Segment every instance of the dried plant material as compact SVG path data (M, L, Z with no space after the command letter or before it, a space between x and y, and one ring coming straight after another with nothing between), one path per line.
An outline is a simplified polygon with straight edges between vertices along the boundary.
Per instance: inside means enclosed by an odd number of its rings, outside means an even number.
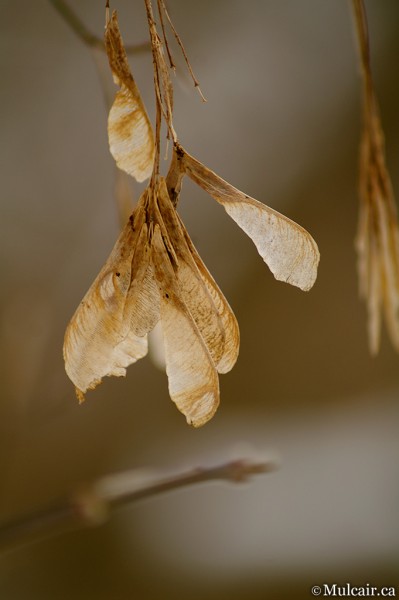
M197 79L195 76L183 44L181 39L175 28L167 10L164 0L157 0L158 8L158 12L161 19L162 29L170 63L171 68L175 70L175 66L168 46L162 15L164 13L168 21L178 45L180 48L194 85L194 86L198 91L203 102L206 102L206 99L203 94L200 87Z
M186 230L182 230L189 250L204 284L212 300L219 317L224 333L224 340L223 351L216 364L218 372L222 374L229 372L235 364L238 357L239 349L240 337L238 324L235 316L231 308L220 289L207 269L194 246Z
M279 465L274 461L257 458L256 459L240 458L211 466L204 465L184 471L166 475L160 471L141 469L113 473L70 490L66 497L60 499L31 513L20 516L16 519L0 523L0 546L2 553L26 547L26 544L41 542L46 538L61 535L67 531L88 527L92 528L103 525L106 520L112 516L113 509L168 492L206 482L225 481L235 484L246 482L254 476L274 472Z
M176 257L177 264L176 273L182 299L192 316L208 349L213 361L219 372L228 372L233 366L238 354L239 339L238 328L235 318L227 302L204 266L185 228L172 204L167 191L165 180L161 178L159 187L158 204L162 219L169 236L169 243L172 247Z
M150 176L153 169L155 149L153 134L151 124L143 103L137 86L130 71L126 53L123 44L118 24L116 11L114 11L107 25L105 35L105 41L108 58L115 82L120 88L117 93L109 114L108 123L108 131L110 150L118 167L126 172L140 182L145 180Z
M163 116L168 129L168 138L172 138L175 143L177 138L173 125L173 86L170 77L169 69L166 62L161 39L157 31L151 0L145 0L146 10L153 58L154 80L157 113L156 114L156 147L154 172L158 173L159 169L160 138L161 120ZM166 35L164 40L166 48L171 64L171 68L174 68L168 44L167 44ZM163 18L160 13L160 20L163 28Z
M219 402L219 387L216 367L223 361L223 370L231 368L238 353L238 329L234 329L235 319L217 286L204 281L191 254L192 242L188 245L189 236L178 221L163 178L159 177L143 194L132 216L120 236L108 260L78 308L67 329L65 337L64 352L67 373L75 385L80 399L87 390L95 387L105 375L125 375L127 366L145 355L147 351L147 335L161 318L165 350L166 367L171 397L191 425L200 426L213 416ZM224 323L230 328L225 332Z
M64 343L64 357L67 374L75 385L79 399L82 400L85 392L96 387L104 376L125 376L127 366L145 356L147 352L147 342L146 333L151 330L159 319L159 297L157 288L151 276L150 253L147 241L147 225L144 221L143 203L145 199L144 194L131 219L123 230L103 268L82 301L67 327Z
M64 352L67 373L75 385L80 401L86 391L95 387L105 375L125 375L127 366L147 353L147 336L157 324L161 325L170 397L189 423L196 427L203 425L214 415L219 403L219 385L218 374L230 371L237 360L239 349L239 329L234 313L199 256L176 210L184 176L188 176L224 206L225 210L251 238L276 278L308 290L315 281L319 254L315 242L305 230L282 215L237 190L184 151L179 143L173 125L173 89L164 51L165 45L172 69L173 62L167 42L162 11L170 24L186 59L186 54L167 13L163 0L158 0L158 9L164 37L163 43L158 34L150 0L145 0L153 56L156 111L155 146L147 115L128 67L115 13L107 25L106 35L107 51L114 78L121 88L110 111L109 126L110 147L119 166L137 179L148 177L151 171L151 179L106 263L72 318L65 335ZM162 118L166 124L168 137L173 143L173 155L166 180L159 174L160 138Z
M161 320L164 339L166 366L170 395L178 408L186 417L188 423L197 427L206 423L215 413L219 403L219 387L217 373L210 354L189 310L182 300L181 294L173 266L158 224L154 229L153 244L153 258L156 275L160 287L161 305Z
M381 312L383 312L388 332L393 346L399 352L399 230L397 212L391 182L385 160L384 138L371 74L369 48L366 16L362 0L353 0L357 32L359 41L363 82L363 131L360 158L359 189L360 200L358 232L356 242L358 257L358 266L360 295L367 302L369 347L371 354L376 355L380 347L381 324Z
M385 164L382 133L379 121L375 119L371 130L364 131L360 168L360 205L359 224L356 245L358 256L358 268L361 297L366 301L368 312L368 328L370 352L375 356L378 352L380 344L381 324L381 312L383 311L390 339L395 349L399 352L399 229L393 193L389 176Z
M306 291L312 287L317 277L317 268L320 256L316 243L307 231L283 215L254 199L249 197L228 183L180 148L181 160L188 175L192 179L224 207L228 214L253 241L259 253L272 272L276 279L289 283Z

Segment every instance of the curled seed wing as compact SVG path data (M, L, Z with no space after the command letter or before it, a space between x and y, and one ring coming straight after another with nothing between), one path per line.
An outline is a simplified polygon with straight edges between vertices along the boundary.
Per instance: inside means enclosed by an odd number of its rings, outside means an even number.
M222 355L217 365L218 372L223 374L229 372L233 367L236 362L239 353L240 337L238 322L229 304L215 281L204 264L181 221L180 221L188 248L196 264L203 282L212 298L221 321L225 336L225 341Z
M110 111L108 121L108 131L110 150L118 167L132 176L139 182L143 181L151 175L155 152L154 139L151 124L142 100L140 93L131 73L118 24L116 11L114 11L111 18L106 27L105 40L107 54L115 82L120 87Z
M188 423L196 427L203 425L214 415L219 403L219 387L217 373L210 355L199 331L190 313L181 298L181 294L174 270L164 243L159 225L155 224L152 242L152 258L161 298L161 319L165 349L166 368L170 395L180 411L185 415Z
M131 337L127 321L123 318L130 274L131 257L129 252L123 258L121 252L130 241L129 231L125 228L105 265L85 296L68 325L65 335L64 344L65 367L68 375L78 389L84 392L95 387L101 380L103 376L110 375L120 376L125 374L125 368L146 354L147 346L145 338Z
M182 299L194 320L202 336L214 363L217 368L224 354L226 341L224 326L213 298L203 280L185 239L188 235L171 202L166 186L165 180L161 177L157 197L159 212L159 218L162 223L162 227L167 233L168 239L173 247L176 258L176 275Z
M122 231L107 261L77 309L66 330L64 342L64 355L66 372L79 391L81 398L83 393L99 384L104 376L111 375L120 376L125 375L127 366L146 355L147 351L147 340L145 336L137 336L131 330L129 319L126 318L126 305L132 278L132 262L138 238L144 223L144 213L140 203L132 216L136 226L135 231L133 231L130 221Z
M186 173L199 185L216 200L223 205L226 211L247 235L252 239L259 253L268 266L277 280L285 281L306 291L312 287L317 276L317 268L319 260L319 253L316 243L307 231L283 215L254 199L249 197L225 181L184 151L183 161Z

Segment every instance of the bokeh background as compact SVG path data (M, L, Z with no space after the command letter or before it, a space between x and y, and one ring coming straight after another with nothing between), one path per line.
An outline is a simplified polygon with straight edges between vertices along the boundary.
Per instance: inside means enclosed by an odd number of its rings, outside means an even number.
M360 130L360 85L349 1L291 0L169 0L169 8L208 102L201 103L177 54L175 126L186 149L238 188L295 219L313 234L322 255L316 287L306 294L274 280L251 243L218 204L186 181L179 210L201 255L235 311L241 330L241 354L234 370L221 378L221 405L214 419L199 431L189 428L168 397L166 376L147 358L130 367L126 379L108 379L79 406L63 367L62 344L66 324L112 248L120 227L114 197L115 168L107 146L105 102L93 56L47 0L1 0L0 40L1 102L1 301L0 506L2 523L31 511L95 478L127 469L153 470L169 474L242 456L279 460L280 470L240 486L213 483L174 492L121 509L102 527L68 533L1 556L0 596L6 600L115 600L164 598L250 600L311 597L310 586L327 582L399 586L399 458L399 362L384 333L380 355L372 360L367 348L365 307L358 300L354 245L357 217L357 165ZM366 1L370 25L373 70L386 135L387 157L395 191L399 191L399 89L397 71L399 52L399 7L398 0ZM142 0L114 0L126 42L139 43L148 39ZM98 0L68 1L93 34L103 35L104 2ZM144 99L153 115L151 57L146 54L131 57L131 64ZM132 188L132 202L139 195L139 188Z

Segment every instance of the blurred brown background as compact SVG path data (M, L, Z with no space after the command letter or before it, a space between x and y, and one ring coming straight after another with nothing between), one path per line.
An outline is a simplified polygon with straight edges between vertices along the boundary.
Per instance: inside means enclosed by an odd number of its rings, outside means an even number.
M107 146L105 103L92 55L46 0L0 0L2 242L0 456L2 521L21 515L96 477L134 467L171 472L248 455L279 459L280 470L243 486L211 484L175 492L120 510L101 528L70 533L1 557L0 597L9 600L246 599L310 598L310 586L327 582L399 586L398 359L384 335L380 357L371 359L367 349L365 308L358 300L354 246L357 216L357 161L360 130L360 86L349 1L292 0L169 0L170 10L208 102L202 105L178 59L175 126L186 149L238 188L295 219L313 234L321 253L320 275L313 290L306 294L274 280L251 243L214 201L186 181L179 209L196 246L235 311L241 329L241 355L232 373L221 377L221 405L214 419L200 431L189 428L168 397L166 376L147 358L129 368L127 379L108 379L79 407L63 367L62 342L66 324L112 248L120 227L113 197L114 165ZM367 1L371 34L373 71L386 134L387 156L395 190L399 193L399 124L398 109L399 5L397 0ZM142 0L114 0L126 42L137 43L148 39ZM102 36L105 4L99 0L68 1L93 33ZM153 98L150 55L131 57L132 67L151 115Z

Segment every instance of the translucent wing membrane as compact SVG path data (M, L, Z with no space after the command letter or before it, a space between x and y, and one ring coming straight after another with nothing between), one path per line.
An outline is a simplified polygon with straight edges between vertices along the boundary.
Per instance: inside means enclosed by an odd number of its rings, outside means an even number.
M151 329L159 319L159 297L157 288L152 280L152 286L147 284L148 272L144 266L149 264L149 251L145 244L146 230L145 215L140 202L129 223L124 228L103 268L82 301L67 327L64 343L64 356L67 373L81 394L95 387L105 375L125 376L127 366L146 355L147 351L147 339L145 334ZM131 266L137 262L144 265L134 273Z
M225 181L184 151L183 164L186 172L191 178L224 207L226 211L252 240L276 279L289 283L306 291L312 287L317 276L317 268L319 260L319 253L316 243L307 231L283 215L254 199L249 197Z
M138 237L131 267L133 275L127 296L127 301L125 307L125 318L132 332L138 336L143 336L153 329L160 317L160 309L159 292L155 279L151 257L151 250L149 240L148 226L144 222Z
M230 306L200 258L176 210L183 179L186 174L219 202L242 229L249 235L276 278L290 283L306 290L312 286L316 277L319 254L315 242L305 230L282 215L240 192L185 152L179 144L173 125L173 89L163 47L170 53L163 26L164 39L159 38L150 0L146 0L146 5L153 57L156 106L156 140L155 144L150 122L129 67L115 12L107 23L105 37L106 49L114 80L119 88L109 114L108 129L110 150L118 166L139 181L152 176L134 211L119 237L108 259L69 323L65 334L64 351L66 371L75 385L80 400L107 375L125 376L127 366L141 358L147 353L147 335L160 320L170 396L189 423L197 427L203 425L214 415L219 403L218 373L227 373L235 364L239 351L239 327ZM168 136L175 146L166 181L159 173L160 139L162 119L167 126ZM160 20L164 11L182 49L181 42L167 14L163 1L158 1Z
M178 216L169 197L164 179L161 178L158 197L158 206L173 249L177 258L177 266L176 273L182 299L190 312L201 334L218 371L223 372L232 368L238 353L238 334L231 325L236 322L231 310L220 291L212 279L213 285L205 274L207 272L194 247L184 226ZM232 333L236 347L232 352Z
M151 125L137 86L130 71L118 24L116 11L106 26L105 41L108 58L115 82L120 88L116 95L115 100L110 111L108 121L108 133L110 149L118 167L132 176L139 182L143 181L150 176L153 168L155 151L154 139Z
M202 261L180 219L179 219L183 232L187 246L196 265L201 278L212 300L219 317L224 334L224 342L223 351L217 364L217 369L219 373L227 373L232 369L238 357L240 340L239 327L235 316L231 308L220 289Z
M166 368L170 395L178 408L185 416L188 423L197 427L203 425L214 415L219 403L219 386L217 373L208 349L192 316L183 300L175 269L163 237L160 226L156 223L152 241L152 253L154 268L160 291L161 303L161 318L165 349Z

